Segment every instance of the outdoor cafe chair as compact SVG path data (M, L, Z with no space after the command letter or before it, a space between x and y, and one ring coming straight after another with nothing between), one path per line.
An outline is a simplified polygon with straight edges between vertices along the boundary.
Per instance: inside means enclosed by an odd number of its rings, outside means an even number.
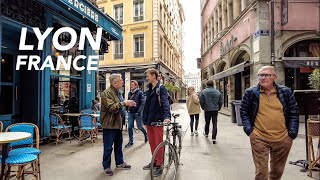
M94 139L96 136L96 125L95 118L92 116L88 114L82 114L81 116L80 114L78 121L79 119L79 144L83 143L84 138L85 139L84 135L87 134L88 134L91 140L92 145L93 147Z
M320 155L317 156L319 157L315 157L314 146L313 142L313 138L320 138L320 120L319 118L317 119L308 119L307 124L307 131L308 151L308 176L312 177L312 170L319 170L319 168L316 168L317 164L317 163L320 159Z
M98 130L102 128L101 127L100 116L96 117L96 130L97 132L95 133L98 133ZM95 111L97 112L95 113L100 115L100 111Z
M40 156L41 152L39 148L40 135L39 134L39 129L36 125L29 123L18 123L10 125L6 128L6 132L26 132L32 134L31 138L24 140L19 141L10 143L9 146L10 147L9 156L6 160L7 167L6 170L6 178L10 173L12 165L18 167L18 171L16 175L18 179L18 177L24 179L24 174L33 174L37 179L41 179L40 170ZM34 171L25 171L25 166L29 164L31 164L32 170Z
M69 129L73 128L70 126L65 125L65 124L59 115L55 113L51 113L50 116L50 121L51 133L54 133L56 137L56 145L58 144L60 137L61 139L64 133L68 133L70 142L71 144L71 131ZM51 134L49 140L49 142L51 138Z

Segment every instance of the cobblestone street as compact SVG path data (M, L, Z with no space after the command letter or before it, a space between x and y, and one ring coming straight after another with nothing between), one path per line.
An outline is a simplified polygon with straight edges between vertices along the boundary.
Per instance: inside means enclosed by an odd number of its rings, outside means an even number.
M217 144L213 145L210 138L206 139L202 134L202 130L204 126L203 113L201 116L199 127L199 136L190 136L189 123L189 118L184 104L175 104L172 111L181 114L177 121L183 125L183 148L181 158L181 164L178 177L179 180L224 180L229 180L238 179L243 180L254 179L254 169L249 140L240 127L235 124L231 123L230 117L219 114L218 133ZM42 176L44 180L65 180L70 179L85 180L116 179L127 180L135 180L150 179L148 171L141 170L143 166L150 162L151 156L149 145L144 143L143 134L140 132L135 134L134 138L135 142L134 146L129 149L124 148L125 161L132 165L132 169L128 171L120 170L114 170L114 177L108 177L104 174L101 163L103 150L101 138L92 148L89 141L82 146L78 146L77 141L73 140L71 144L67 141L62 143L57 146L53 144L46 145L41 147L43 152L41 159ZM305 158L304 138L300 135L294 142L293 146L288 159L294 161ZM301 173L299 167L287 164L282 180L299 180L310 179L305 173ZM128 134L124 131L124 144L128 142ZM299 134L302 134L303 124L301 124ZM113 169L115 167L113 160Z

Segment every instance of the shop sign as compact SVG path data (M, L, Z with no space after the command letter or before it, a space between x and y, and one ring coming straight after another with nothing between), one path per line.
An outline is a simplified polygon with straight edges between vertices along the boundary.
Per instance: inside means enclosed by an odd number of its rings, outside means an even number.
M315 67L319 67L320 66L319 61L306 61L307 66Z
M283 26L287 24L288 22L288 0L281 0L281 25Z
M238 38L232 35L231 38L232 39L227 40L225 43L221 42L220 47L220 54L221 56L225 54L227 52L232 48L233 48L234 44L234 43L237 39Z
M97 13L91 8L83 2L80 0L60 0L63 1L67 2L69 6L71 6L75 9L77 10L75 11L81 12L81 14L92 20L96 21L94 22L99 22L99 17L98 13Z

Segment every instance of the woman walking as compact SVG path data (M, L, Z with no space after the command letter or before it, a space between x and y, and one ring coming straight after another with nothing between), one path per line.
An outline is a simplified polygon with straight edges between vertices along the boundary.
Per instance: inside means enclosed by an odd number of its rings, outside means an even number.
M187 98L187 106L188 112L190 116L190 120L191 136L194 136L194 133L197 137L198 133L198 129L199 119L199 115L201 111L200 109L200 105L198 96L195 91L195 88L191 86L192 87L188 87L187 92L188 97ZM193 131L194 129L194 124L195 126L195 131Z

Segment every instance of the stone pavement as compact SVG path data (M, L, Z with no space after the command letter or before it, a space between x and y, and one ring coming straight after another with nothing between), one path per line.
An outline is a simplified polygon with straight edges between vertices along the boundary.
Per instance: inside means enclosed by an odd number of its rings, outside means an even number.
M199 136L190 137L189 118L184 104L175 104L172 111L181 114L177 121L183 125L183 145L181 157L181 165L179 169L178 176L178 180L245 180L254 179L254 167L248 138L244 133L241 127L231 123L230 117L219 114L218 121L218 131L217 144L213 145L210 138L206 139L202 134L204 126L204 117L202 112L200 117L199 130ZM101 135L97 143L92 147L89 141L79 147L77 141L73 140L71 144L66 141L61 143L57 146L52 144L41 146L42 153L41 158L42 180L69 180L73 179L80 180L100 180L104 179L135 180L150 180L149 171L142 170L142 167L150 162L151 156L149 145L144 143L143 133L139 132L134 135L135 145L129 149L124 148L124 156L126 162L132 165L132 169L128 171L124 170L114 170L114 176L109 177L104 174L101 163L103 150ZM297 160L305 158L305 140L301 137L295 140L290 154L288 160ZM299 167L287 164L282 180L299 180L310 179L305 173L301 173ZM124 131L124 144L128 143L128 135ZM299 133L303 134L304 124L301 125ZM113 157L112 167L115 167Z

